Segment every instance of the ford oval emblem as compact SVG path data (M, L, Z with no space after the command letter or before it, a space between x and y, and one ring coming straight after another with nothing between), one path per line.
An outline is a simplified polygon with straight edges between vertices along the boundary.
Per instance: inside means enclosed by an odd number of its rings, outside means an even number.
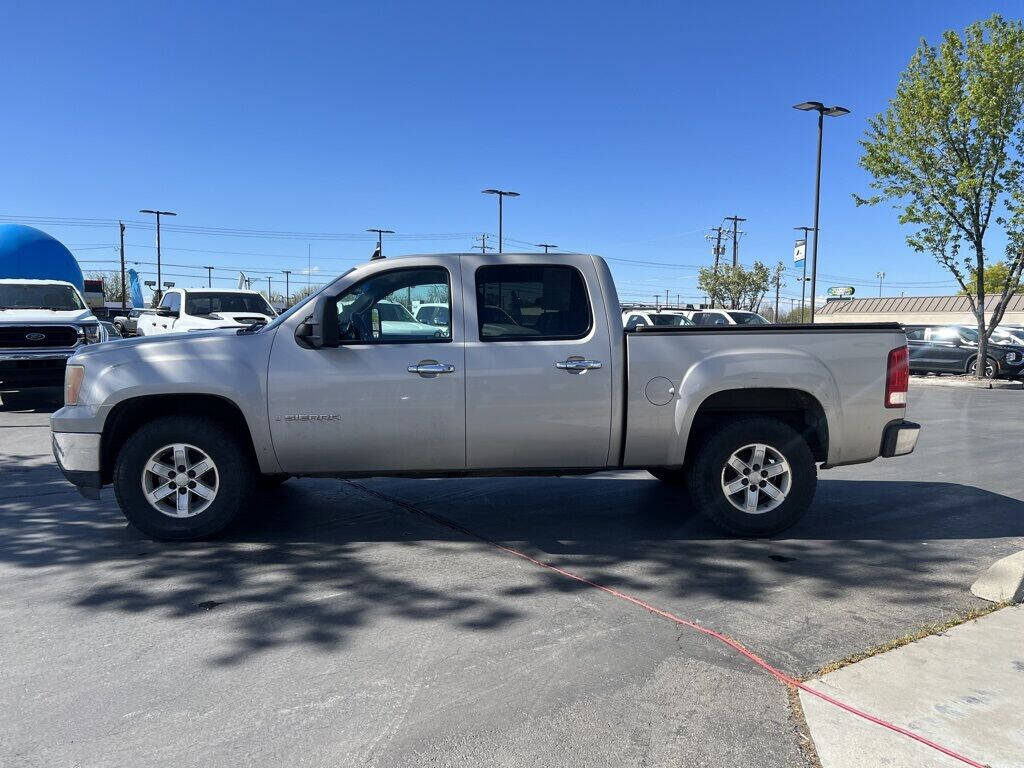
M25 334L25 339L29 341L41 341L46 339L46 335L44 333L33 332Z

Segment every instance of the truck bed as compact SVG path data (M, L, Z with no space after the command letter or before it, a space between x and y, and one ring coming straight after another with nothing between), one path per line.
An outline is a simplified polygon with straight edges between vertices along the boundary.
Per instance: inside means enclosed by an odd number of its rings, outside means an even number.
M696 415L703 408L727 410L738 398L714 400L716 393L725 390L750 390L750 401L743 404L746 411L753 405L769 411L779 407L779 399L751 391L760 389L785 390L804 401L812 397L827 425L827 445L822 447L827 466L871 460L879 455L879 436L896 413L883 408L888 351L906 344L902 326L896 323L803 325L641 327L625 332L626 388L625 399L626 419L621 461L624 467L680 466L685 456L687 438Z

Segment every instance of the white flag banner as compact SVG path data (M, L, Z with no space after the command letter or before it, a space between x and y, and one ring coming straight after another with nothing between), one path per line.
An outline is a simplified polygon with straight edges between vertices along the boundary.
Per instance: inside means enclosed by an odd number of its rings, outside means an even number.
M806 239L798 239L795 244L794 251L794 263L799 263L805 259L806 245Z

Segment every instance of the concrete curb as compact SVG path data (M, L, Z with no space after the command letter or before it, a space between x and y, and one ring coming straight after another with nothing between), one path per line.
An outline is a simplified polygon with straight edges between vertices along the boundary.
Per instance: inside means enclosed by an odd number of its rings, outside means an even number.
M1024 550L995 561L971 586L971 592L979 598L993 602L1005 602L1018 603L1024 601Z
M910 377L910 385L937 386L964 388L1014 390L1024 390L1024 383L1020 382L1001 379L981 381L977 381L964 375L945 375L927 376L915 375Z

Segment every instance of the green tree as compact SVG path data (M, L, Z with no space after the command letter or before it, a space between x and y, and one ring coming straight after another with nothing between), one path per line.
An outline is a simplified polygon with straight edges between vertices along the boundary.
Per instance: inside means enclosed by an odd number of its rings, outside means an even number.
M768 267L759 261L755 261L753 267L749 270L740 265L734 266L721 266L716 270L711 267L700 268L698 275L698 285L708 296L713 306L727 306L733 309L757 310L772 281L772 275Z
M860 165L872 175L875 195L867 199L855 195L858 204L892 203L900 212L899 221L916 229L906 240L915 251L931 254L951 272L970 301L979 332L979 359L984 359L992 330L999 324L1024 268L1024 23L995 16L969 26L962 35L947 30L937 48L923 39L900 78L889 107L870 121ZM1005 236L1004 260L1008 276L988 319L986 315L987 280L971 282L971 275L986 274L987 237L993 228L1001 228ZM980 378L986 366L978 365Z
M986 295L1001 293L1010 281L1010 269L1004 261L1000 261L985 267L984 288ZM977 291L977 271L972 268L970 279L965 290L959 292L964 295L974 295ZM1021 281L1018 276L1016 285L1011 289L1016 292L1021 290Z

